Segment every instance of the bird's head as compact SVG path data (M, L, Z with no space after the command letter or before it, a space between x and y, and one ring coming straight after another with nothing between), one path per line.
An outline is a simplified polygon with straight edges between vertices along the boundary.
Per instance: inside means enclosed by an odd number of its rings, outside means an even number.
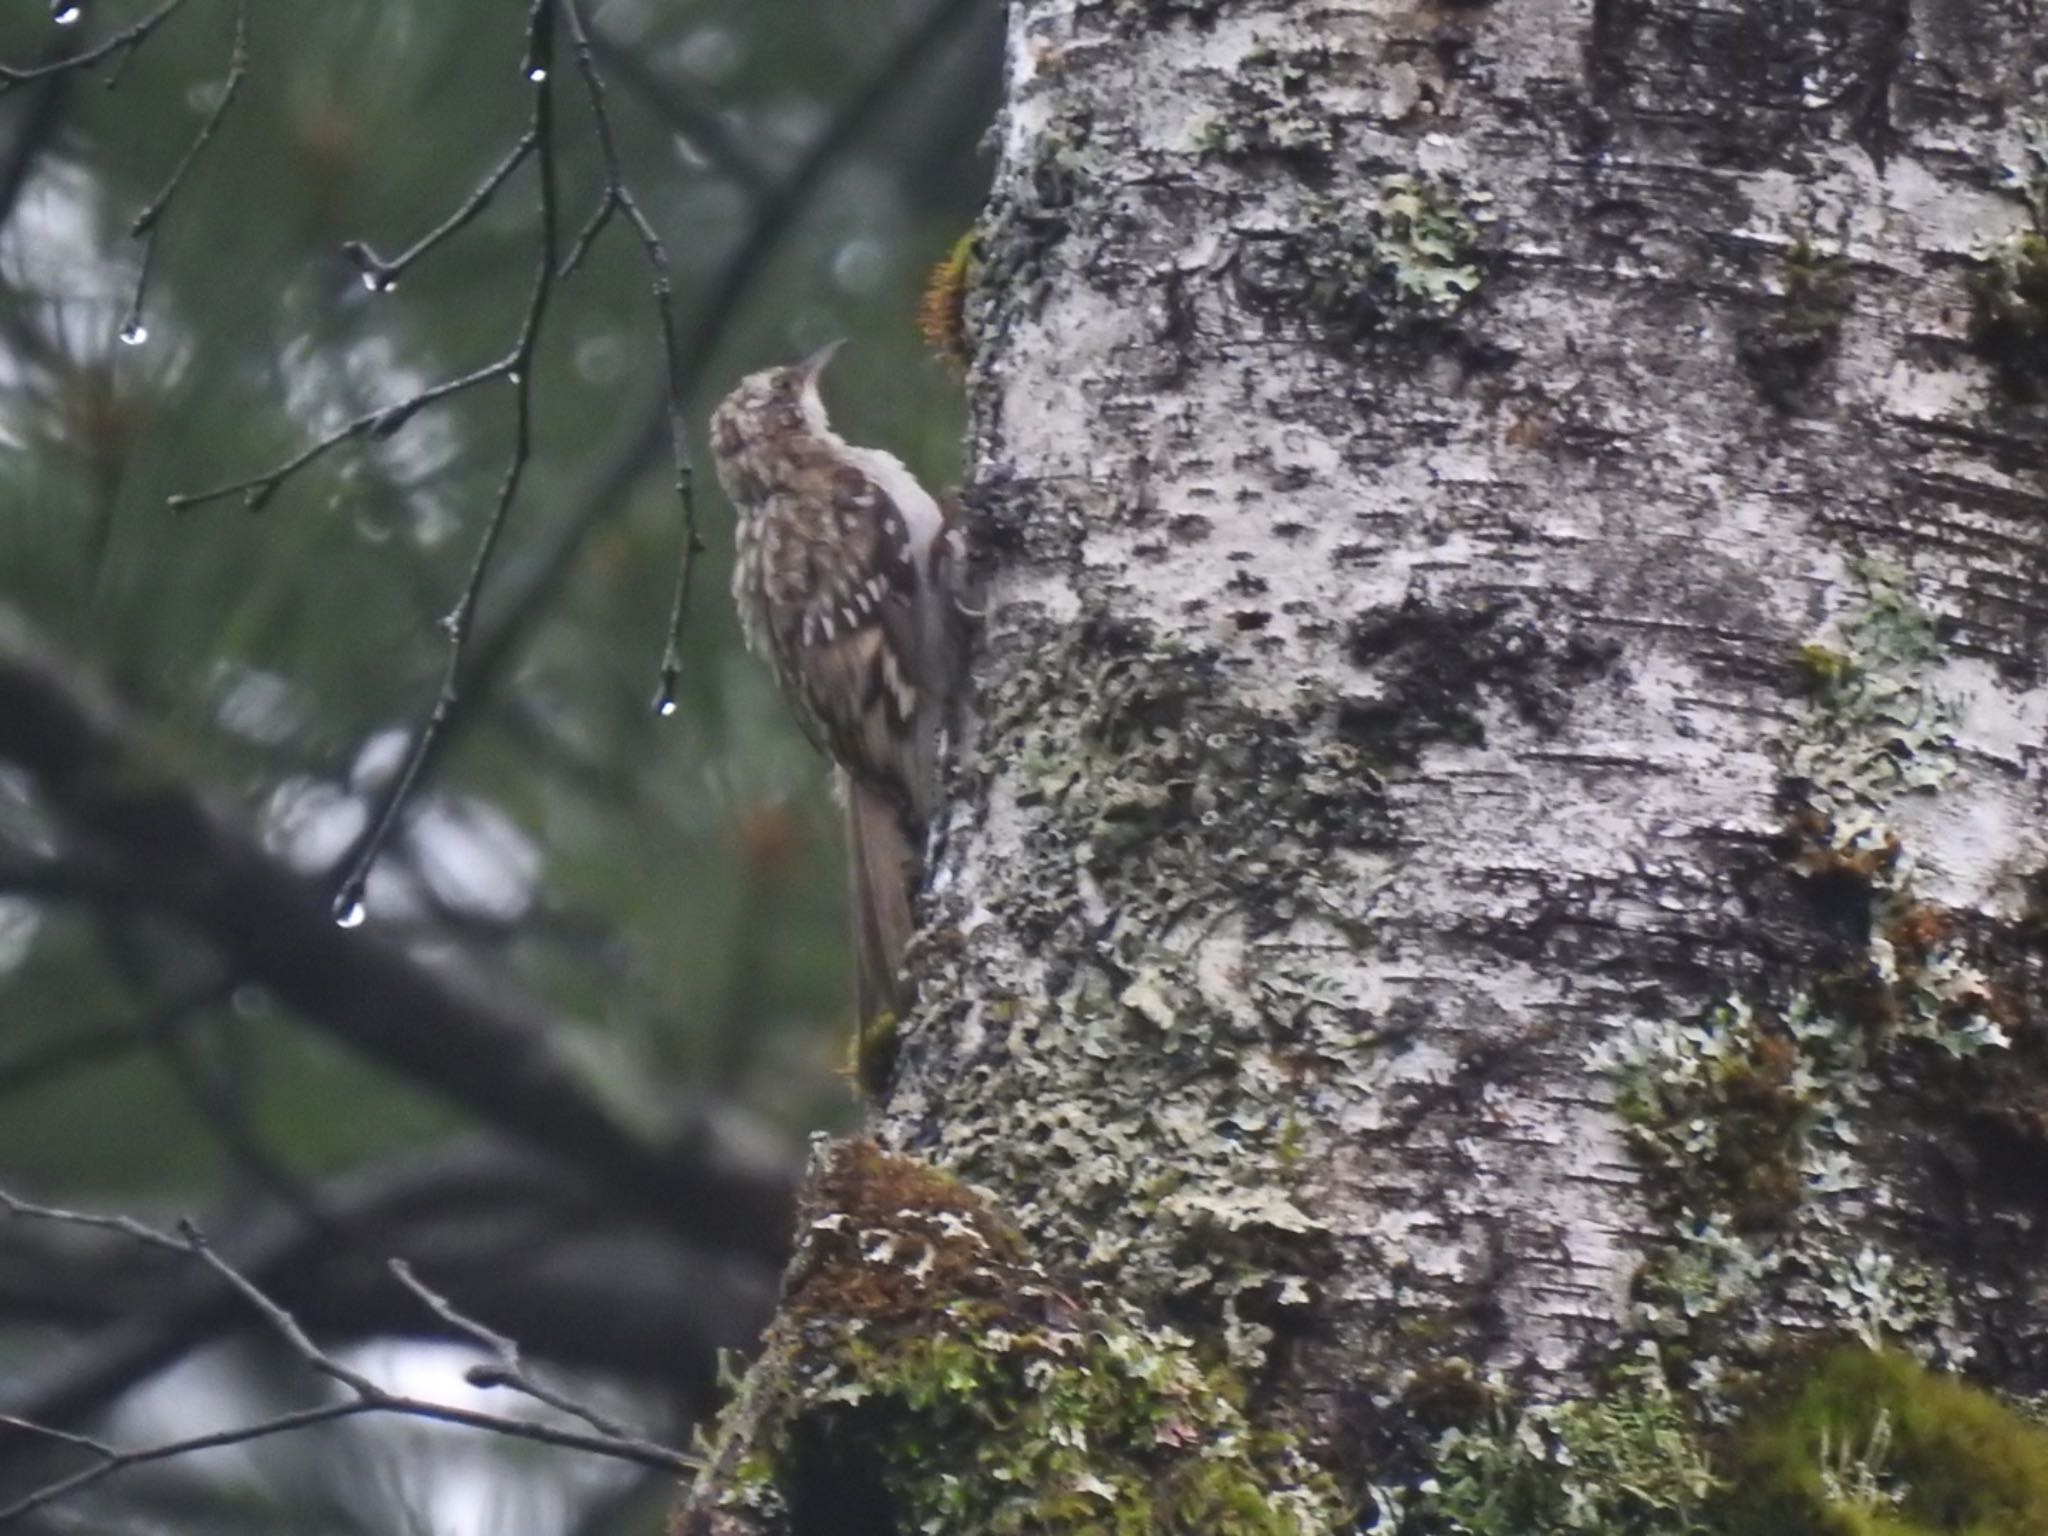
M819 381L825 369L844 342L836 339L795 363L767 368L743 377L721 404L719 413L738 412L756 421L788 429L806 429L817 434L830 430L819 390Z

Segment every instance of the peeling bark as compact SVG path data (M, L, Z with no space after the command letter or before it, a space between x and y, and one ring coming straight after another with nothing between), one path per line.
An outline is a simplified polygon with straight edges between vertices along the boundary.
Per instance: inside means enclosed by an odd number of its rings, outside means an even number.
M1639 1447L1728 1418L1795 1340L1858 1337L2027 1395L2048 1393L2039 1233L2048 1188L2020 1174L2048 1151L2039 996L2048 617L2048 418L2029 383L2045 357L2026 244L2048 235L2048 40L2035 4L1746 0L1714 11L1657 0L1451 4L1015 0L997 183L973 306L973 512L992 583L974 696L916 958L921 984L878 1133L982 1191L1046 1272L1183 1330L1246 1383L1254 1416L1305 1435L1359 1510L1426 1530L1481 1530L1479 1504L1417 1489L1485 1459L1441 1439L1520 1412L1565 1446L1622 1414ZM1676 1509L1721 1475L1660 1451ZM1660 1367L1603 1400L1646 1345Z

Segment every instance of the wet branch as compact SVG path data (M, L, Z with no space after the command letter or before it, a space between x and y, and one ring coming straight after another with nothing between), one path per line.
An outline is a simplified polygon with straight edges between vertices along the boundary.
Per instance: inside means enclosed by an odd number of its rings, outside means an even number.
M0 1510L0 1525L8 1524L134 1466L163 1461L203 1450L266 1438L315 1425L368 1414L390 1414L462 1425L506 1436L601 1455L682 1476L696 1469L690 1457L611 1425L593 1412L552 1393L541 1399L591 1425L589 1431L489 1414L390 1391L322 1350L288 1310L211 1247L193 1223L183 1221L174 1235L126 1216L82 1212L32 1204L0 1189L0 1208L12 1218L111 1231L148 1247L189 1256L210 1268L316 1374L337 1383L350 1394L345 1400L287 1413L236 1428L125 1450L75 1433L13 1417L0 1421L17 1432L55 1441L91 1453L93 1464L35 1490ZM517 1347L463 1316L396 1266L402 1280L446 1321L471 1336L503 1344L516 1366Z
M157 10L113 34L99 45L79 53L33 66L9 66L0 62L0 96L20 85L66 73L89 69L118 54L121 62L185 4L187 0L164 0Z
M532 0L526 70L534 91L530 130L539 170L537 260L532 289L519 337L500 367L515 389L513 442L491 514L472 560L469 576L454 607L442 622L449 643L440 689L423 726L413 733L406 756L360 840L343 865L346 872L334 899L334 917L346 928L362 922L368 873L388 842L458 703L464 656L481 593L532 453L532 360L557 276L557 234L558 182L554 128L554 25L558 0Z
M447 1298L418 1279L409 1265L396 1258L387 1261L388 1270L446 1324L488 1349L495 1356L494 1363L473 1365L465 1374L467 1382L480 1388L508 1388L582 1421L602 1435L623 1440L635 1438L622 1425L574 1399L537 1381L526 1369L518 1342L459 1311Z
M228 71L212 109L158 193L131 222L129 235L142 243L141 261L129 306L119 331L120 338L131 345L141 343L148 334L141 315L154 259L156 228L195 163L216 135L247 74L249 58L248 38L250 11L249 0L238 0L234 35Z
M578 71L585 87L600 151L604 187L596 209L577 238L562 271L565 276L574 271L615 213L625 218L638 238L647 267L661 332L671 454L682 515L681 550L654 706L665 717L675 711L675 688L681 672L680 638L696 563L705 547L696 517L685 415L681 357L667 250L624 179L603 81L594 59L591 39L577 0L564 0L563 13L570 31Z
M364 241L346 241L341 249L362 274L365 286L374 292L388 292L413 264L475 219L486 208L501 185L535 151L539 139L531 126L499 163L450 216L393 259L380 258Z

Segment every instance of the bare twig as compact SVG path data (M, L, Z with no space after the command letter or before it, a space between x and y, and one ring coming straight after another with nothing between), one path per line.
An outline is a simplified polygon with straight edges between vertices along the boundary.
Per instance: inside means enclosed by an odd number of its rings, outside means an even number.
M681 550L654 706L663 717L675 713L675 688L681 672L680 641L695 564L705 547L696 519L682 383L682 365L667 251L623 177L603 82L594 62L591 39L582 17L579 0L563 0L563 12L572 37L577 66L586 90L600 150L605 185L597 207L575 243L563 269L565 276L576 268L615 211L624 215L638 237L649 272L661 330L671 452L682 513Z
M494 505L456 605L441 622L449 644L440 688L424 724L413 733L406 755L362 837L350 853L332 908L337 921L347 928L362 922L368 873L389 840L459 698L464 654L483 587L531 455L532 399L532 360L557 276L557 184L553 52L557 0L531 0L526 71L534 92L530 127L539 171L536 271L521 333L502 366L515 392L513 442Z
M0 1426L28 1434L88 1450L104 1458L111 1458L120 1454L106 1443L91 1437L40 1424L11 1415L0 1414Z
M590 41L595 61L609 81L622 87L644 105L652 115L710 169L727 178L757 201L773 194L780 178L773 162L739 125L683 92L673 89L649 63L654 51L618 41L599 27L590 27Z
M520 1392L552 1408L582 1420L598 1433L626 1441L634 1438L626 1428L592 1408L537 1381L526 1369L517 1342L459 1311L447 1298L423 1283L402 1259L388 1260L390 1272L444 1322L482 1345L496 1357L492 1364L472 1366L465 1374L470 1384L483 1388L503 1387Z
M481 214L504 181L533 153L539 141L530 127L498 164L475 188L454 212L400 254L387 260L378 256L366 243L355 239L344 243L343 252L361 272L365 286L374 292L387 292L413 264Z
M74 1211L30 1203L0 1189L0 1206L10 1217L113 1231L149 1247L186 1255L202 1262L243 1299L308 1368L347 1390L348 1399L292 1412L236 1428L125 1450L64 1431L17 1419L0 1420L18 1432L56 1440L90 1452L95 1463L0 1508L0 1526L10 1523L134 1466L227 1445L243 1443L349 1417L379 1413L438 1421L618 1459L676 1475L693 1473L696 1464L686 1455L624 1431L604 1430L586 1409L566 1408L593 1428L587 1431L491 1414L393 1392L321 1350L289 1312L234 1266L219 1256L190 1222L181 1223L175 1236L126 1216ZM443 1301L434 1310L477 1338L489 1333L472 1324ZM409 1280L416 1294L433 1295ZM518 1351L505 1340L515 1362Z
M404 399L357 416L299 452L262 473L197 492L173 494L166 499L169 509L179 511L240 494L249 510L260 509L291 478L342 443L358 436L382 441L398 431L422 410L483 384L509 376L514 362L510 353L492 363L421 390Z
M154 256L156 227L197 159L214 137L241 87L248 70L249 0L238 0L234 35L228 71L212 109L158 193L131 222L129 234L142 243L141 260L130 304L119 331L120 338L131 345L141 343L148 335L141 316Z
M187 0L164 0L157 10L115 33L97 46L79 53L33 66L10 66L0 63L0 95L19 85L67 72L88 69L117 54L127 56L185 4Z

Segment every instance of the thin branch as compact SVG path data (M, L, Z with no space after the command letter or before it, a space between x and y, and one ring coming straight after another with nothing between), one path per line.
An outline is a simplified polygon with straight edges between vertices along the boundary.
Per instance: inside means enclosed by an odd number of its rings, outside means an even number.
M10 1217L113 1231L149 1247L186 1255L202 1262L243 1299L308 1368L348 1389L350 1399L284 1414L249 1425L125 1451L63 1431L12 1418L2 1421L16 1430L66 1442L94 1454L95 1464L36 1490L0 1509L0 1525L8 1524L131 1467L226 1445L238 1444L361 1414L384 1413L456 1424L502 1435L602 1455L681 1476L695 1472L697 1463L689 1456L629 1433L598 1428L587 1411L569 1409L594 1427L589 1432L461 1408L390 1391L321 1350L289 1312L233 1265L220 1257L191 1222L181 1222L175 1236L126 1216L82 1212L33 1204L0 1189L0 1206ZM451 1320L460 1316L452 1307L434 1309ZM413 1282L414 1293L432 1295Z
M100 44L83 52L34 66L9 66L0 62L0 96L20 85L68 72L88 69L117 53L130 53L185 4L187 0L164 0L157 10L111 36Z
M103 1458L114 1458L120 1454L106 1443L91 1437L40 1424L11 1415L0 1414L0 1426L88 1450Z
M675 692L681 671L680 641L694 569L705 547L699 528L694 497L682 382L682 364L667 250L624 179L602 78L594 61L591 38L581 14L580 0L563 0L563 12L571 33L578 70L585 87L599 145L605 186L598 204L564 264L564 275L574 271L615 211L625 216L637 235L648 267L662 338L670 443L682 516L681 550L655 701L656 711L666 717L676 712Z
M749 136L732 121L669 86L648 63L653 51L617 41L598 26L589 28L592 50L605 75L639 99L678 140L684 142L704 164L731 180L757 201L774 193L779 178L775 167Z
M227 1446L244 1444L300 1429L389 1409L356 1398L279 1416L250 1425L129 1450L106 1447L94 1450L102 1459L94 1465L42 1487L0 1509L0 1525L10 1524L129 1468ZM46 1427L23 1421L7 1421L26 1434L52 1435Z
M142 256L130 304L119 330L120 339L132 345L146 340L147 330L141 315L153 263L156 227L195 163L215 136L242 85L248 70L249 0L238 0L235 29L228 70L218 97L206 119L181 156L166 182L130 224L130 236L142 242Z
M345 242L341 250L361 273L365 286L374 292L388 292L413 264L475 219L487 207L497 190L534 151L538 142L535 133L530 127L501 161L472 191L466 200L443 221L394 258L381 258L366 243L356 239Z
M387 1262L391 1273L445 1323L484 1346L495 1356L494 1364L473 1366L465 1373L468 1382L481 1388L503 1387L522 1393L547 1406L580 1419L600 1434L623 1441L635 1438L625 1427L594 1409L535 1380L525 1367L518 1342L459 1311L446 1297L424 1284L403 1260L392 1259Z
M456 605L443 621L448 647L440 689L424 724L412 734L406 756L362 837L351 851L332 907L338 923L349 928L363 921L368 874L391 836L459 698L464 655L482 590L531 456L532 402L532 360L557 276L558 181L555 137L553 52L556 0L531 0L526 71L534 92L529 136L534 142L539 174L537 261L532 290L518 340L504 364L515 391L513 441L494 505Z
M485 1132L396 1153L378 1163L319 1181L318 1203L351 1238L342 1248L273 1200L239 1201L208 1230L220 1252L296 1315L331 1350L343 1341L413 1336L435 1327L412 1293L395 1285L378 1254L404 1253L447 1290L549 1360L662 1385L703 1408L715 1401L715 1352L749 1345L772 1310L778 1267L676 1239L593 1199L591 1186ZM0 1412L76 1431L134 1387L214 1340L247 1333L255 1322L240 1301L182 1255L132 1250L124 1238L54 1229L0 1233L0 1295L18 1321L79 1330L16 1358L0 1376ZM18 1482L28 1442L0 1433L0 1482Z
M171 511L181 511L240 493L249 510L261 509L284 483L344 441L365 436L376 442L390 437L424 409L483 384L508 376L513 369L514 357L509 355L466 374L434 384L404 399L359 415L288 459L259 474L194 493L175 493L166 499Z

